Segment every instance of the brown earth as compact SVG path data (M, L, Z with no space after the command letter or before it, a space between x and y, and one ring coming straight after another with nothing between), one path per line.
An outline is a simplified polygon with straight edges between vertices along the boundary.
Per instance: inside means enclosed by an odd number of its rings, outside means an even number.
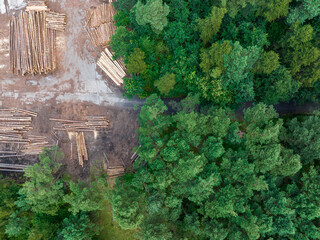
M47 5L51 10L67 14L68 21L66 31L57 33L57 68L54 72L47 75L27 76L17 76L12 74L9 69L9 18L20 10L11 10L5 14L0 14L0 108L16 107L37 112L39 116L34 119L33 133L48 137L53 144L58 140L58 145L64 153L65 157L62 162L73 176L87 177L90 171L100 171L107 162L104 156L105 152L110 166L123 165L129 166L133 148L138 145L136 131L138 127L137 118L137 111L133 110L134 105L144 103L138 99L129 100L122 97L122 92L96 65L99 50L95 49L89 40L84 29L85 10L100 3L100 1L78 0L47 0ZM76 153L75 139L70 138L65 132L56 133L58 139L52 133L53 122L48 121L52 117L57 118L81 120L88 115L106 116L110 121L110 127L109 132L101 133L96 136L92 133L85 134L89 157L89 161L85 162L84 169L79 165ZM30 163L31 159L23 158L18 161L19 165ZM71 142L73 150L71 155Z

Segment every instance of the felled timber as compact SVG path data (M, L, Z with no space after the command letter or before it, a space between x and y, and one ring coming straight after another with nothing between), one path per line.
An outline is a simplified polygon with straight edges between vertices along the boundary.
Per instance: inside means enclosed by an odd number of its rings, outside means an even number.
M35 74L48 73L56 68L55 51L55 31L51 29L46 28L45 21L45 12L41 11L37 12L33 11L22 12L10 21L10 43L11 69L13 73L18 75Z
M107 47L105 49L101 54L101 56L98 61L97 64L107 75L107 76L113 80L113 82L119 86L122 84L123 84L123 79L126 75L125 69L122 63L118 62L117 60L113 60L112 58L112 54Z
M54 118L50 118L50 121L54 121L55 125L53 128L54 131L65 131L68 133L76 133L76 142L77 152L79 164L83 167L85 161L89 160L84 133L87 132L91 132L106 131L109 125L109 121L103 116L87 116L85 120L80 121L78 120L58 119ZM71 157L73 152L72 143L71 144Z
M56 31L64 31L66 24L66 15L53 12L48 9L43 0L37 0L35 1L29 1L25 11L21 11L18 15L13 17L10 21L9 28L10 26L10 68L12 72L17 75L36 74L46 74L56 69L56 47L55 43L56 39Z
M88 155L86 146L85 142L84 133L82 132L77 132L76 135L77 153L78 153L79 165L81 165L83 168L84 160L88 161Z
M108 167L107 170L107 174L109 178L115 178L124 174L125 172L125 170L123 166L115 166L111 167Z
M66 14L62 14L50 11L46 15L46 27L53 30L60 31L65 31L66 25Z
M45 1L43 0L29 0L27 3L26 11L47 11L48 9L49 8L45 5Z
M50 120L55 122L55 127L54 125L53 130L59 131L76 132L89 132L102 131L106 131L106 130L109 125L109 120L106 119L106 117L100 116L89 116L88 115L87 120L83 121L75 120L60 119L50 118Z
M115 10L112 4L110 3L104 3L93 9L87 12L86 19L86 30L90 39L95 47L103 46L107 46L108 42L111 40L111 36L115 34L115 28L114 24L113 17L115 14Z
M33 117L37 117L37 113L21 109L13 108L11 109L0 109L0 144L8 144L16 151L0 151L0 153L8 153L5 155L0 156L0 158L14 157L18 157L28 155L37 155L41 153L43 148L51 146L44 136L28 135L28 132L33 129L32 124Z

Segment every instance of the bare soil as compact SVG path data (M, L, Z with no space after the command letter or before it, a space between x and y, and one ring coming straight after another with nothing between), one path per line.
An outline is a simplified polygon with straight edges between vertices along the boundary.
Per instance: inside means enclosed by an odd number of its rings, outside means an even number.
M117 87L95 64L99 55L99 49L95 49L89 40L84 28L85 11L101 2L97 0L47 0L47 5L51 10L67 14L67 27L65 32L57 32L57 57L58 63L57 68L54 72L47 75L27 76L16 76L11 73L9 67L9 18L20 10L11 10L5 14L0 14L0 108L16 107L37 112L38 114L33 123L33 133L48 137L53 144L57 143L66 156L62 161L72 176L86 178L91 171L101 171L108 161L110 166L124 165L129 166L133 148L138 145L136 131L138 127L137 116L137 111L133 110L133 105L144 103L138 99L129 100L122 97L122 89ZM75 140L65 132L59 132L54 135L52 130L53 122L49 122L49 118L58 118L80 120L84 120L87 115L106 116L110 121L110 128L108 132L101 133L96 136L92 133L84 133L88 149L89 159L83 168L79 165L76 150ZM33 161L27 158L16 160L21 164L26 164ZM3 158L0 162L5 162ZM107 161L104 154L107 156Z

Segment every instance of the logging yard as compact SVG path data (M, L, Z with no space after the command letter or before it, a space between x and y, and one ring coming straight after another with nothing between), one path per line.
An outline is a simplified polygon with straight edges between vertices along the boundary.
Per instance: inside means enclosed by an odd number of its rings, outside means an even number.
M61 162L67 169L70 174L76 177L85 178L89 176L90 172L103 170L113 177L123 174L125 168L130 167L133 157L133 148L138 145L136 131L138 127L137 118L137 111L133 110L133 106L143 102L136 99L128 100L122 97L121 85L126 74L126 70L121 59L116 61L112 59L112 50L108 44L115 30L113 19L115 11L109 1L90 0L24 0L14 1L14 6L7 0L0 8L0 84L1 89L0 98L0 169L4 172L23 172L26 165L36 162L38 155L43 147L58 145L65 156Z

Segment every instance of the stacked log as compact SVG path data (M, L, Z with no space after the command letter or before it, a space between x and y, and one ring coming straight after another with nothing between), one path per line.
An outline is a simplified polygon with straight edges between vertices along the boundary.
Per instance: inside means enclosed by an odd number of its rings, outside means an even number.
M85 142L84 133L82 132L77 132L76 135L77 153L78 153L79 165L81 165L83 167L84 160L88 161L88 155L86 146Z
M125 170L123 166L111 166L107 168L107 174L109 178L115 178L124 174L125 172Z
M108 42L111 40L111 36L115 34L115 28L114 24L113 17L115 14L115 10L112 4L111 3L107 4L104 3L96 8L91 10L87 12L86 21L87 22L86 26L86 30L88 34L90 39L95 47L103 46L107 46Z
M32 122L32 117L27 113L22 112L17 109L0 109L0 143L11 143L22 142L26 141L21 139L23 134L31 130L32 129L31 120Z
M45 1L43 0L29 0L28 3L27 8L26 6L26 11L47 11L48 9L46 5L45 6Z
M10 60L11 64L10 67L13 73L18 75L33 74L31 75L44 73L46 74L56 68L55 49L55 31L51 29L46 28L45 16L45 12L41 11L40 12L32 11L27 12L22 12L10 21Z
M37 113L25 110L14 108L10 109L0 109L0 144L9 144L14 147L15 146L19 146L19 149L12 152L16 155L5 155L5 157L16 156L37 155L41 152L44 147L50 146L48 141L46 141L46 137L30 135L27 135L29 131L33 129L32 124L32 117L36 117Z
M12 164L0 163L0 171L15 172L24 172L24 171L27 167L27 165Z
M86 120L82 121L74 120L60 119L50 118L50 120L55 122L55 127L54 125L53 130L58 131L65 131L69 133L76 133L76 142L79 165L83 166L84 160L88 161L88 154L85 141L84 132L92 132L105 131L109 125L109 120L102 116L86 116ZM71 157L72 155L72 142L71 144Z
M108 76L109 77L119 86L122 84L123 84L123 79L125 76L126 75L124 65L123 67L123 63L120 62L112 59L112 54L107 47L106 49L105 47L105 51L102 52L101 55L100 59L98 60L97 64Z
M56 126L52 129L57 131L78 132L88 132L105 131L106 129L109 125L109 119L108 121L105 117L97 116L88 116L86 121L78 121L74 120L58 119L50 118L51 121L55 121L56 125Z
M21 151L24 155L37 155L41 153L43 148L51 146L47 140L47 138L43 136L39 136L29 135L27 139L28 139L29 142L28 143Z
M104 23L99 26L95 28L88 28L87 26L86 30L88 34L90 39L94 45L96 47L101 46L105 46L111 40L111 36L114 35L115 31L115 26L113 25L114 24L110 22L108 23Z
M66 15L53 12L48 9L44 0L30 0L25 12L22 11L10 21L10 68L13 73L18 75L35 74L48 73L54 70L56 67L55 45L56 31L64 31L66 24Z
M62 14L50 11L46 15L46 27L53 30L60 31L65 31L66 25L66 14Z

